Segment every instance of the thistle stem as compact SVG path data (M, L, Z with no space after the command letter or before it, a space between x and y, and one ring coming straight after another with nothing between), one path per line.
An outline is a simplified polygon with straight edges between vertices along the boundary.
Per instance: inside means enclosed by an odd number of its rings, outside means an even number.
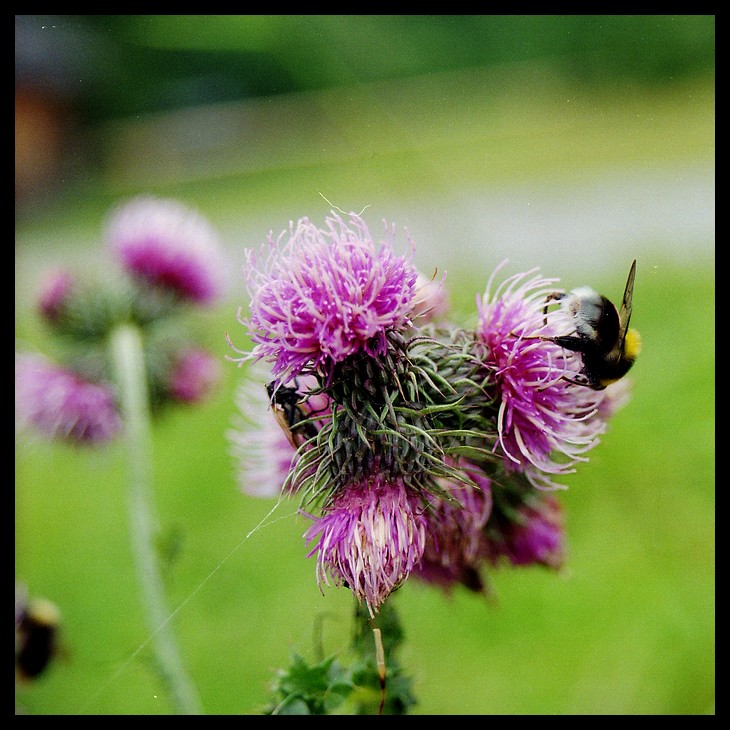
M155 547L156 520L152 486L152 452L149 401L142 336L138 328L130 324L121 324L110 335L110 349L120 400L128 458L130 532L137 573L140 584L144 611L152 634L152 645L161 672L170 692L177 715L202 715L196 690L183 665L169 621L171 614L167 607Z

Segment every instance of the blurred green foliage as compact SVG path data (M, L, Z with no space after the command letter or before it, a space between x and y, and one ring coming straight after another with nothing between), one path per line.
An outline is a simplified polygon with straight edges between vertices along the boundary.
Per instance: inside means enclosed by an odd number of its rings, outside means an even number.
M21 16L25 32L35 31L48 51L56 50L57 37L52 30L61 31L80 49L68 82L80 96L84 119L90 122L244 98L328 88L470 68L529 62L549 65L573 83L660 82L701 74L714 68L714 15L76 15L72 16Z

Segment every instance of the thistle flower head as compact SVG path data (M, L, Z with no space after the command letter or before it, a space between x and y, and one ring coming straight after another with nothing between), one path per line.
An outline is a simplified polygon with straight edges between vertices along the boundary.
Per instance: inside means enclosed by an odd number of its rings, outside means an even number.
M114 394L110 386L105 384L88 382L72 371L59 367L40 355L27 353L16 355L15 366L16 418L19 428L31 427L46 437L84 444L94 444L107 441L114 437L121 428L121 419L116 409Z
M273 374L280 385L305 371L329 373L334 365L361 350L376 357L384 353L387 346L386 331L409 326L417 273L406 257L394 254L393 245L394 229L388 230L386 238L377 249L366 224L360 216L351 213L347 221L333 213L322 230L305 218L290 226L289 239L282 243L284 233L275 241L270 234L268 245L257 252L248 250L244 271L247 289L250 297L250 313L247 319L238 317L246 327L255 347L246 356L271 361Z
M221 372L220 364L207 350L196 347L190 347L182 350L175 355L168 377L167 389L169 394L175 401L189 403L199 402L205 398L215 386L219 380Z
M353 485L338 491L332 503L305 533L306 542L317 541L308 558L317 552L317 576L320 587L331 579L338 586L344 583L349 587L360 602L364 601L372 616L386 599L409 575L423 555L426 537L426 519L421 501L400 482L388 483L376 477L371 483Z
M547 296L555 291L555 280L543 278L533 270L509 278L491 294L491 279L484 296L477 300L478 315L477 338L485 347L484 362L494 373L494 386L499 404L497 420L499 437L498 444L505 457L507 468L530 473L560 474L572 471L575 463L584 459L583 454L594 446L605 429L605 421L596 414L602 396L590 388L572 383L583 367L580 354L566 350L546 338L555 335L561 312L544 313Z
M460 466L475 486L441 480L440 484L454 501L432 497L430 507L425 514L427 519L426 544L423 556L413 574L425 581L439 586L448 591L460 583L475 591L482 591L484 587L479 574L482 563L488 554L487 539L484 529L492 510L491 481L480 468L463 461Z
M58 269L47 273L42 283L38 298L38 308L42 317L51 323L58 320L71 295L75 285L74 276L66 270Z
M217 235L208 221L200 214L176 200L141 197L128 202L113 213L107 225L106 238L110 247L132 278L174 294L182 299L201 304L210 303L220 294L223 286L222 273L224 269Z
M539 497L534 497L520 507L510 520L500 520L489 532L492 561L496 563L502 557L507 559L511 564L519 566L538 564L555 569L561 568L565 558L564 533L564 523L562 507L554 495L544 493Z

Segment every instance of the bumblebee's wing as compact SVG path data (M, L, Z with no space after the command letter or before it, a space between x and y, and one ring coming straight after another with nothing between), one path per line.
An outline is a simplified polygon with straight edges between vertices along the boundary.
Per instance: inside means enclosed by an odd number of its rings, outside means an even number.
M297 438L292 431L287 415L281 406L275 404L272 405L272 409L278 423L290 444L294 449L298 449L300 444L297 440Z
M632 301L636 268L636 260L634 260L631 265L624 293L621 307L619 315L619 341L622 345L625 340L629 325L632 309Z

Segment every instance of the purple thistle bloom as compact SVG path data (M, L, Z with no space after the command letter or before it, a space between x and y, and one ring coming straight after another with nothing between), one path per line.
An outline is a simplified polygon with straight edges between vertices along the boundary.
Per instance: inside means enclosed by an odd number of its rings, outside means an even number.
M336 215L327 218L324 231L305 218L290 224L289 240L280 246L284 233L275 241L270 233L268 244L258 254L248 249L244 269L247 290L250 297L250 316L244 320L239 311L239 320L247 329L255 347L238 362L251 358L273 362L272 371L279 385L307 370L330 376L333 365L360 351L376 357L385 353L387 344L386 333L389 329L409 327L417 276L416 270L405 257L396 255L393 250L394 229L387 230L387 238L377 250L366 224L358 215L351 213L347 223Z
M178 402L194 403L202 401L211 391L219 381L221 370L219 362L206 350L198 348L188 348L176 354L169 377L167 389L171 397Z
M479 316L476 339L486 346L483 359L486 366L494 371L494 380L499 403L498 420L498 445L503 453L507 468L524 472L537 482L556 487L544 474L563 474L571 472L576 462L586 460L582 455L595 446L606 425L598 410L603 397L598 391L568 381L577 377L582 367L581 355L542 338L558 334L556 327L561 326L565 332L565 315L558 310L545 315L544 308L547 295L555 291L555 279L545 279L533 270L509 278L491 295L492 276L483 297L476 300Z
M132 200L117 210L110 218L106 232L108 243L128 273L135 279L174 293L181 298L202 304L210 303L221 293L224 269L217 235L208 221L197 212L174 200L141 197Z
M426 544L423 556L414 571L414 575L429 583L437 585L448 591L460 584L476 591L482 591L484 587L479 574L480 568L488 554L488 542L484 529L492 510L491 482L481 470L465 461L461 467L477 488L461 483L441 484L459 504L440 499L433 499L431 508L427 510Z
M95 444L111 440L121 428L121 419L116 409L114 394L110 385L88 382L73 372L57 366L40 355L28 354L17 354L15 363L16 419L20 427L32 427L47 437L87 444Z
M360 602L365 601L372 617L391 592L407 578L422 557L425 548L427 519L420 498L409 491L400 481L392 483L385 482L377 478L372 483L352 485L337 492L332 504L305 533L307 543L318 540L308 557L317 552L317 577L320 588L325 584L330 585L328 575L338 587L345 582Z
M63 309L68 302L75 284L75 279L70 272L63 270L55 270L47 274L42 284L38 299L38 307L42 316L49 321L54 322L59 318Z
M558 570L563 566L565 558L564 533L564 521L561 505L553 495L545 494L539 501L531 502L520 507L516 518L505 525L490 533L490 544L492 552L492 560L495 564L501 557L505 557L514 565L521 566L539 564Z

